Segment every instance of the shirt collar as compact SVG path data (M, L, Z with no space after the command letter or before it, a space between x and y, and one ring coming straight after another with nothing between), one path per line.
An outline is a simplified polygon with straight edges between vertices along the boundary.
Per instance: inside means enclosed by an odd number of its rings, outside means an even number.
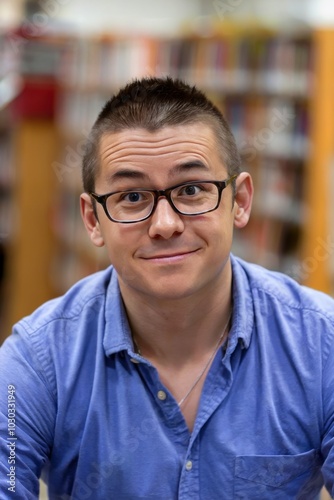
M104 342L103 342L106 355L109 356L114 353L126 350L132 355L135 354L133 344L131 332L120 291L116 269L112 268L112 274L106 294L105 313L105 325Z
M248 278L240 260L231 254L232 273L233 281L232 287L233 301L233 308L232 329L230 333L229 350L233 351L239 341L243 348L248 348L250 343L254 324L254 318L253 297Z
M247 277L246 273L238 258L231 256L233 283L233 310L232 323L227 350L231 353L239 342L243 348L248 348L254 324L254 318L252 298L252 294ZM121 296L118 283L117 272L113 268L111 278L106 292L105 319L104 348L107 356L124 350L128 351L130 355L136 357L133 344L132 337L124 306Z

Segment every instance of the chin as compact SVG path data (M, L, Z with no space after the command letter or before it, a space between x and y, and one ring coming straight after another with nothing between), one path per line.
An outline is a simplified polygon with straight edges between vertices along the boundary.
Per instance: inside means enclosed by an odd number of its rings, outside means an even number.
M188 298L193 296L200 291L201 287L197 285L198 286L191 286L188 282L185 286L185 283L183 279L183 283L177 283L173 279L171 283L167 283L163 280L159 283L154 283L150 286L144 287L143 286L137 287L133 287L138 291L136 292L151 299L149 300L153 300L165 302L173 302Z

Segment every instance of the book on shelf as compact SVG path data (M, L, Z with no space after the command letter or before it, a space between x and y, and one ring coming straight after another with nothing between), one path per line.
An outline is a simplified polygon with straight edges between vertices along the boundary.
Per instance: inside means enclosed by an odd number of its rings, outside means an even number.
M305 159L309 150L308 127L308 112L304 105L299 105L291 99L281 98L255 98L251 95L239 98L232 96L225 95L221 106L235 136L240 151L245 161L253 162L258 158L264 155L269 155L274 158Z

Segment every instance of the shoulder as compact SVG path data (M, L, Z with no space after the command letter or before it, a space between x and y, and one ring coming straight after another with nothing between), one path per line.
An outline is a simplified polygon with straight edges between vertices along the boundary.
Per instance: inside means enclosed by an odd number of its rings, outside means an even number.
M312 360L311 364L317 362L322 356L324 366L328 359L333 359L334 339L334 299L322 292L303 286L285 274L268 270L258 265L252 264L232 256L233 276L235 285L234 296L244 306L239 309L239 317L246 317L239 322L246 327L251 322L257 341L262 342L265 350L271 342L278 351L278 345L284 346L284 350L294 356L299 353L303 363L308 359ZM238 299L238 295L245 296L243 300Z
M108 287L110 283L113 272L113 267L108 267L107 269L93 274L79 281L70 288L64 295L44 303L31 314L25 317L18 322L15 328L23 327L26 332L31 334L52 325L56 322L75 321L88 309L94 312L94 304L100 304L96 307L96 311L100 310L101 302L104 302Z
M117 278L113 280L113 268L109 267L105 270L89 276L79 281L62 296L47 302L42 305L30 315L20 320L13 328L13 332L4 343L0 350L0 361L2 360L2 370L9 373L14 369L21 378L25 374L34 372L37 377L44 380L53 395L57 392L58 385L56 381L58 377L66 377L68 373L74 374L82 366L84 359L89 360L88 364L92 370L94 363L94 354L97 348L103 344L105 302L111 286L116 286Z
M328 295L320 291L303 286L290 277L282 273L268 270L259 265L247 262L237 257L233 256L232 261L234 275L238 275L240 281L246 282L253 293L261 294L264 300L269 300L286 307L298 310L309 310L321 313L328 317L334 323L334 299Z
M92 345L92 342L96 342L100 331L97 325L103 324L106 298L108 291L112 285L112 279L114 272L112 266L107 269L93 274L79 281L68 290L64 295L44 303L31 314L21 319L13 328L13 334L7 339L21 348L25 345L27 349L33 351L35 356L41 364L47 364L52 359L57 357L57 353L61 351L64 355L85 345Z

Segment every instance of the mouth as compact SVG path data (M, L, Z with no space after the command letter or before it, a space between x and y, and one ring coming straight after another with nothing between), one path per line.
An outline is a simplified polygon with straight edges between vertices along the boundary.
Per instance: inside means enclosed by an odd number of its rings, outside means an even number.
M182 251L170 253L163 253L147 257L142 258L147 261L161 263L168 263L168 262L172 263L184 260L198 252L198 249L190 251Z

